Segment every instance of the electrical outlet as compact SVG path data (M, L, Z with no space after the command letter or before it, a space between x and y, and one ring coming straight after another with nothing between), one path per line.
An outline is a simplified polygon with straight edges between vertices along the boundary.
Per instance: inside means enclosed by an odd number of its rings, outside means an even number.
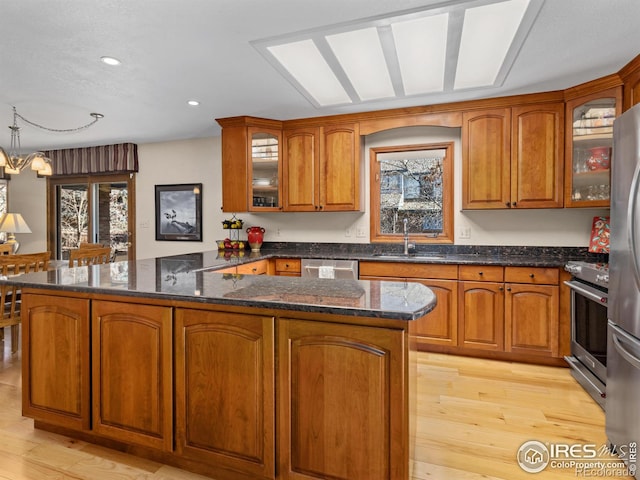
M364 227L360 226L358 226L356 231L356 235L358 238L362 238L366 237L366 230Z
M345 231L345 237L350 237L352 236L352 232L351 228L347 228Z
M276 235L276 237L280 237L281 236L281 232L280 228L277 228L275 233Z
M465 227L461 227L459 233L459 238L462 239L470 239L471 237L471 228L468 226L463 226Z

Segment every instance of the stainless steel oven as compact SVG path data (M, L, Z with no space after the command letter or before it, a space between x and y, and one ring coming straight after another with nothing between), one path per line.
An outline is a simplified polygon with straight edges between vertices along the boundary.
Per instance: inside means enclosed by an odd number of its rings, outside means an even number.
M603 409L606 395L606 383L608 303L608 265L600 263L596 264L584 262L569 262L564 268L574 276L570 281L564 282L571 288L571 356L565 358L572 370L572 374L577 380Z

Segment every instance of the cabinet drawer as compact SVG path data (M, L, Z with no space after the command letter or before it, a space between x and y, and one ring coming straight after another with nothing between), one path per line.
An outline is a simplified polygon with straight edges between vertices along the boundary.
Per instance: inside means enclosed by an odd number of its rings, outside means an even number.
M549 284L556 285L559 281L559 272L558 268L517 267L505 267L505 282L536 284Z
M268 270L268 260L260 260L258 261L252 262L222 269L216 270L215 269L215 273L222 273L245 274L266 275Z
M387 277L414 278L447 279L457 280L458 270L458 265L426 264L399 262L383 262L361 261L359 264L360 277L368 276Z
M294 273L300 274L301 270L301 263L300 259L288 259L275 259L275 268L276 274L289 273L289 274Z
M502 282L504 279L504 267L498 266L470 265L461 265L459 268L459 279L469 281L483 281Z

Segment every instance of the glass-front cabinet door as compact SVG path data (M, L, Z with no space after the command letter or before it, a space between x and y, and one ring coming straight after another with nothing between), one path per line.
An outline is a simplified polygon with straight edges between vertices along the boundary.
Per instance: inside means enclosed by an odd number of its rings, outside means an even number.
M250 128L249 133L250 138L249 153L249 178L251 183L249 190L249 211L277 211L282 209L281 196L281 132L277 130L269 131L264 129Z
M567 147L566 151L567 157L565 200L565 207L609 207L610 189L610 172L613 137L613 120L620 114L620 88L614 88L606 91L576 99L567 102Z

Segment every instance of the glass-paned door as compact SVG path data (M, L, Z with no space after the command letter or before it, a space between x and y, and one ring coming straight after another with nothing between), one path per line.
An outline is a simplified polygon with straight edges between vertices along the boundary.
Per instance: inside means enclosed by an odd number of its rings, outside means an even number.
M133 245L133 225L135 225L132 208L134 181L127 175L87 177L51 179L49 186L49 238L51 251L55 253L55 259L68 259L69 250L78 248L81 243L97 243L110 246L115 260L133 260L135 256Z

